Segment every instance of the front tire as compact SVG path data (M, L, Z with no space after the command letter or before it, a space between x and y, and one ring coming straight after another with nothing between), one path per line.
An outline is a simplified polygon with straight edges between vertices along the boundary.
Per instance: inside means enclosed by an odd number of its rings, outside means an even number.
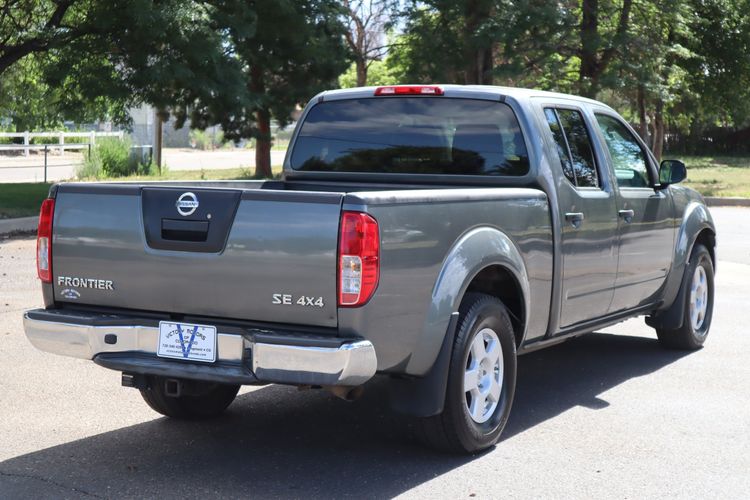
M713 265L709 251L703 245L697 244L692 253L683 282L685 301L682 327L672 330L657 328L657 336L662 346L669 349L692 350L699 349L705 343L711 324L714 301L714 272Z
M446 396L443 410L440 414L420 420L418 429L421 439L431 446L440 450L459 453L474 453L493 446L498 440L509 416L514 395L516 379L516 346L512 325L506 309L502 302L496 298L485 294L471 293L466 295L459 309L459 320L450 363Z
M182 381L186 389L186 393L176 396L168 394L166 387L167 381L164 377L152 376L149 380L148 388L140 390L141 394L146 403L155 411L163 415L174 418L192 420L213 418L225 411L235 398L240 386L196 381Z

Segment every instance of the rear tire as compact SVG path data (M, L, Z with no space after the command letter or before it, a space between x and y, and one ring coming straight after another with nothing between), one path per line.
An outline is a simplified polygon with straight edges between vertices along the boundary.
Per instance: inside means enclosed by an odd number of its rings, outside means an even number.
M496 298L485 294L471 293L466 295L459 309L459 321L450 362L446 396L443 411L437 415L420 419L417 429L420 439L430 446L443 451L458 453L474 453L493 446L498 440L509 416L514 395L516 380L516 346L512 325L506 309L502 302Z
M153 376L149 378L149 387L140 391L145 402L155 411L163 415L178 419L205 419L215 417L222 413L232 402L235 398L240 386L196 381L182 381L187 384L189 392L175 397L167 394L165 384L167 379L163 377Z
M656 328L657 336L662 346L669 349L694 350L701 348L707 337L711 324L714 301L714 274L713 265L709 251L702 245L696 244L685 272L686 274L682 286L687 289L680 291L684 293L685 299L682 328L672 330Z

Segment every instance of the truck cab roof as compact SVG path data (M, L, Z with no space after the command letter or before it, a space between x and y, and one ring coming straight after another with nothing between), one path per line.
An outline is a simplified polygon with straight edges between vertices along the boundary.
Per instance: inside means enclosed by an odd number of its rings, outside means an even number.
M514 87L479 85L433 84L428 85L442 88L445 97L475 98L483 99L494 98L500 99L509 98L519 101L525 101L532 98L541 97L570 100L582 103L593 104L610 108L605 103L584 97L569 94L533 89ZM337 100L375 97L375 91L382 86L369 86L343 89L329 90L317 94L310 102L317 102L321 100ZM424 86L421 84L404 84L397 87Z

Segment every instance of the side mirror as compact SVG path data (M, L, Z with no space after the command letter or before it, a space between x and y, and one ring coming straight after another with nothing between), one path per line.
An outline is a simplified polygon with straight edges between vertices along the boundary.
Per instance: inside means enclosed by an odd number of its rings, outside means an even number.
M685 164L681 161L677 160L663 160L660 165L659 174L659 182L662 187L681 182L687 178L687 172Z

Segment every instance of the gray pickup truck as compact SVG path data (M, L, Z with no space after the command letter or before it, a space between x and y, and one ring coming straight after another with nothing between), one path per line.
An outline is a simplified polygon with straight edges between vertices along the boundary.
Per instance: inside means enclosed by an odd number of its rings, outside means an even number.
M437 448L470 453L496 444L509 415L515 391L517 356L643 314L666 348L697 349L705 342L713 312L716 229L700 194L676 184L687 176L680 161L657 162L639 137L617 113L602 103L573 96L508 87L448 86L394 86L332 91L314 97L301 115L285 159L282 179L272 181L61 184L53 186L40 215L37 260L45 307L25 312L24 327L31 344L44 351L81 358L121 372L123 385L138 388L153 410L175 418L211 418L228 408L241 385L275 383L327 389L344 398L355 398L376 373L387 378L392 407L418 417L420 436Z

